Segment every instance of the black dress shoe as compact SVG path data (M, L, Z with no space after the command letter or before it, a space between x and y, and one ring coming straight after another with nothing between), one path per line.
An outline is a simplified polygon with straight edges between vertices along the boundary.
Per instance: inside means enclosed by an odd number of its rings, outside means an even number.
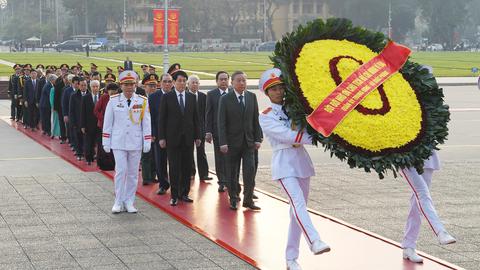
M249 204L245 204L245 202L242 206L246 208L248 208L252 210L261 210L261 208L257 206L253 203Z
M206 176L208 177L200 177L201 181L208 181L214 179L211 177Z
M218 192L225 192L225 186L222 184L220 184L218 188Z
M152 184L152 181L143 181L142 183L144 186Z
M159 180L158 179L154 179L153 178L152 183L159 183Z
M163 188L165 187L160 187L157 192L156 194L158 195L162 195L166 193L167 189Z
M259 197L254 194L252 194L252 199L259 199L257 198Z
M181 200L188 203L193 203L193 200L186 195L184 196L183 197L182 195Z
M177 199L172 198L170 201L170 205L172 206L176 206L178 202L177 203Z
M237 200L235 199L231 200L230 201L230 208L231 210L235 210L239 209L237 207Z

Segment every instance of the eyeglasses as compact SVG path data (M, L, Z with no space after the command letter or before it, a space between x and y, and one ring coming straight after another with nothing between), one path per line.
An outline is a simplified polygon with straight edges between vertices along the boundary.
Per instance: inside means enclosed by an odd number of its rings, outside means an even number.
M172 83L172 80L162 80L163 83Z

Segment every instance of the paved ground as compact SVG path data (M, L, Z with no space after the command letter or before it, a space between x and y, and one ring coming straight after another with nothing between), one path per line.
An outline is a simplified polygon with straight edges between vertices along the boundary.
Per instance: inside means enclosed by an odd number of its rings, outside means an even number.
M7 126L0 121L0 163L0 229L0 269L59 268L59 267L112 269L133 268L185 269L186 263L194 262L198 269L251 269L247 264L145 203L138 201L139 214L114 216L109 213L113 197L111 181L97 174L81 174L74 168ZM446 87L446 99L452 109L452 120L449 140L440 153L444 168L434 176L432 193L436 207L447 228L460 241L455 245L440 247L428 227L423 225L418 249L468 269L480 269L480 198L477 193L480 188L480 119L480 93L475 86ZM397 241L401 240L405 220L407 215L410 190L401 178L379 180L373 175L348 169L346 165L332 159L320 149L308 148L316 165L317 176L313 180L310 207ZM282 196L279 188L270 181L269 163L271 151L267 143L261 149L257 187ZM0 101L0 115L8 115L8 101ZM207 148L210 164L214 164L211 148ZM266 107L267 101L259 95L260 107ZM117 238L120 233L126 236L124 241ZM164 250L168 246L174 246L173 250Z
M113 182L99 173L83 173L63 160L56 157L44 148L0 120L0 194L0 269L173 269L203 269L207 270L256 269L144 201L138 200L136 204L141 211L137 214L125 214L114 215L110 213L113 201ZM1 101L0 106L0 115L4 115L6 102Z

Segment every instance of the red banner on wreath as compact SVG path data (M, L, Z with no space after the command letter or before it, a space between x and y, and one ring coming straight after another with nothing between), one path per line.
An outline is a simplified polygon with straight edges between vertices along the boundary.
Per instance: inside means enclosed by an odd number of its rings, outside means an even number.
M339 85L307 118L307 121L313 128L326 137L330 136L337 125L360 103L365 99L368 94L377 88L401 68L407 60L411 52L409 48L397 44L393 42L389 42L382 52L371 60L360 67Z
M164 32L165 26L164 28L165 23L164 16L165 14L164 9L153 9L153 43L159 45L164 44ZM179 41L179 9L168 9L168 44L173 45L177 45Z

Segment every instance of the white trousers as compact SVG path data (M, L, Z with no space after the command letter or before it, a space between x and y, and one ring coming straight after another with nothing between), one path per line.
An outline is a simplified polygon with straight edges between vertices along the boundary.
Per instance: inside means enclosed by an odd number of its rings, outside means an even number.
M310 178L298 178L291 177L287 178L281 179L279 181L283 189L287 194L290 204L290 220L287 245L286 250L286 260L296 260L299 256L299 247L301 235L303 234L309 246L316 240L320 240L320 237L313 225L307 210L307 203L309 192L309 188Z
M141 157L141 150L130 151L113 149L114 156L116 164L115 165L115 176L114 180L115 190L115 204L121 204L123 203L128 204L133 204L135 199L135 194L137 189L139 169L139 165Z
M430 193L430 188L432 179L433 171L432 169L424 169L424 173L420 176L414 167L407 169L402 169L402 172L413 192L410 200L411 206L406 225L404 237L402 243L402 248L411 248L415 249L422 221L421 216L424 216L430 226L435 234L436 235L445 230L444 226L438 216L434 207Z

